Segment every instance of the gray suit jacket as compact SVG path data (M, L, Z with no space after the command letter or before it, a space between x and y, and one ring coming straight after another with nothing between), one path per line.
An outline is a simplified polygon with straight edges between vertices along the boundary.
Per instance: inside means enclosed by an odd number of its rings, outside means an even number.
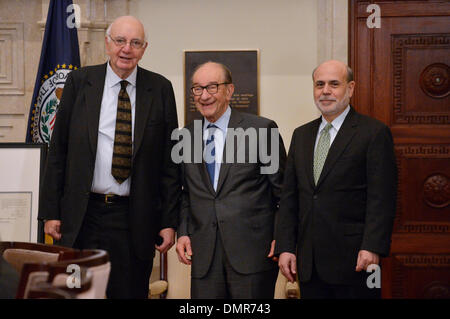
M275 218L281 193L281 189L286 155L281 136L276 136L280 146L276 150L279 160L279 168L274 174L261 174L259 169L267 163L260 156L261 137L258 137L258 154L256 163L248 163L249 156L247 152L245 163L222 163L216 192L213 188L204 162L194 164L193 157L191 163L182 162L183 195L178 236L189 235L193 251L191 276L198 279L206 274L213 258L217 231L219 231L227 257L235 271L246 274L272 269L278 265L267 257L274 234ZM228 128L239 128L246 130L250 128L277 128L276 123L268 119L249 114L237 112L233 108L231 115ZM237 161L237 150L244 147L245 138L237 139L234 144L234 157ZM191 132L192 142L194 137L194 124L192 123L186 127ZM230 154L225 151L231 140L227 139L224 149L224 158L228 158ZM267 138L267 149L271 150L272 140ZM230 129L228 129L227 136L230 137Z
M171 160L170 154L174 143L170 137L173 130L178 127L175 101L171 82L162 76L138 67L136 83L136 105L130 195L130 205L129 224L133 246L137 255L144 260L154 257L154 244L159 231L163 228L176 227L181 187L179 176L179 168ZM41 196L39 214L40 219L61 219L61 241L57 244L73 246L86 213L93 177L97 147L99 120L106 70L106 64L81 68L68 74L58 111L49 151Z

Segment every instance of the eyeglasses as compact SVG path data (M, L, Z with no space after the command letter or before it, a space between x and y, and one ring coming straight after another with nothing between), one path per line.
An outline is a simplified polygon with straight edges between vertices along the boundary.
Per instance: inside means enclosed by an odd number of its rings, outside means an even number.
M228 82L223 82L225 83L211 84L210 84L206 86L199 86L191 87L191 90L194 96L199 96L203 94L203 90L206 89L209 94L214 94L218 92L218 89L219 85L227 84L231 84Z
M128 42L126 39L121 37L113 38L109 35L107 36L114 42L116 46L121 48L125 46ZM146 42L138 39L133 39L129 41L131 47L135 49L140 49L144 46Z

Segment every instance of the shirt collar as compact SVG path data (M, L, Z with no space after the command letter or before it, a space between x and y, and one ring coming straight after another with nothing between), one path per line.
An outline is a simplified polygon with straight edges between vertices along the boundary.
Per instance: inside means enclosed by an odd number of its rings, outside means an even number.
M114 72L115 71L111 68L109 60L107 64L106 77L106 82L109 87L112 87L116 85L122 81L124 79L122 79ZM136 66L133 71L125 80L130 84L135 87L136 86L137 66Z
M210 122L205 118L203 129L206 130L208 125L211 124L212 124L218 127L222 132L226 132L231 114L231 107L230 109L229 105L224 113L216 122L212 123Z
M331 122L332 127L338 131L342 125L346 117L350 110L350 106L348 105L344 111L337 117ZM328 123L322 115L322 121L319 128L319 132L321 132L321 131L326 125Z

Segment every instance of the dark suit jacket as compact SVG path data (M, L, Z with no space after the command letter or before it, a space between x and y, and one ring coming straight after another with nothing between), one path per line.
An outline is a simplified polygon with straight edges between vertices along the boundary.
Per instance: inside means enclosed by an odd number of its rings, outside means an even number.
M138 67L136 85L136 98L134 138L130 192L130 210L129 223L132 243L137 255L143 259L153 258L155 239L160 230L167 227L176 228L179 198L181 193L181 187L178 168L171 160L170 154L173 143L170 138L173 129L178 127L175 101L171 83L162 76ZM61 227L62 237L59 244L69 246L73 245L81 226L86 210L92 183L97 146L99 119L106 69L106 64L82 68L69 74L65 84L63 94L58 110L54 131L52 136L40 203L39 219L59 219L62 223Z
M198 163L182 163L183 197L178 236L189 235L193 251L191 275L195 278L203 277L207 272L213 257L217 232L219 230L226 254L234 270L244 274L254 273L271 269L277 266L275 262L265 256L269 253L271 242L274 238L275 215L278 209L283 174L286 157L285 149L280 135L278 136L279 146L276 151L279 155L279 170L273 174L260 174L260 167L265 165L258 154L257 163L249 163L247 153L245 163L221 163L217 192L213 188L204 162ZM276 123L268 119L249 114L238 112L232 109L228 128L241 128L245 131L249 128L277 128ZM235 161L238 147L244 147L244 137L234 143ZM192 123L186 127L191 133L191 137L194 138L194 124ZM197 136L202 144L202 124ZM272 142L269 137L266 148L270 151ZM224 158L228 157L225 144L224 150ZM258 136L258 144L262 143ZM230 130L226 133L229 137ZM227 139L226 144L231 144Z
M20 275L1 255L0 257L0 299L14 299L17 293L18 287L19 287Z
M355 271L359 250L367 250L385 257L389 252L393 221L395 213L397 174L392 138L389 128L378 120L359 114L351 108L331 146L320 177L317 186L314 185L313 172L313 159L315 142L321 118L306 124L296 129L293 134L287 162L277 230L276 253L286 252L297 253L297 267L300 281L308 281L311 275L313 258L319 277L330 284L348 284L360 280L361 275Z

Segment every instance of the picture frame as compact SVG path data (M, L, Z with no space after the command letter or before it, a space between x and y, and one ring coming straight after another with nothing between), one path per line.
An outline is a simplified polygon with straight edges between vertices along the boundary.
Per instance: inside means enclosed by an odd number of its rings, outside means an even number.
M259 74L260 56L259 49L247 50L214 50L194 51L184 50L184 95L185 109L184 124L186 125L196 119L202 119L201 115L196 109L193 97L191 93L191 81L192 75L197 66L208 61L218 62L224 64L232 72L233 83L235 87L235 91L230 102L230 106L240 111L259 115Z
M42 179L47 152L47 144L41 143L0 143L0 180L0 227L1 241L5 241L44 242L43 222L38 220L39 200Z

